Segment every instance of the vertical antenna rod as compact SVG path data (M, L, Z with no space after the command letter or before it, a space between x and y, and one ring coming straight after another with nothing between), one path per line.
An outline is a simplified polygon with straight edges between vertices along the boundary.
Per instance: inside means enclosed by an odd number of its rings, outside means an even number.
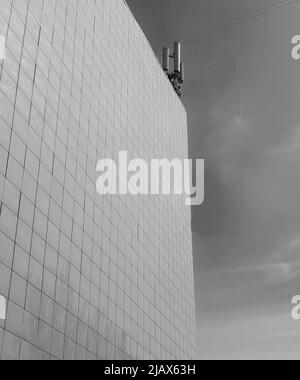
M183 62L182 62L180 67L181 67L180 71L181 75L181 79L183 83L185 79L185 66Z
M163 49L163 69L165 72L169 72L170 66L170 49L165 47Z
M181 58L181 46L180 42L175 42L174 45L174 71L176 72L180 72Z

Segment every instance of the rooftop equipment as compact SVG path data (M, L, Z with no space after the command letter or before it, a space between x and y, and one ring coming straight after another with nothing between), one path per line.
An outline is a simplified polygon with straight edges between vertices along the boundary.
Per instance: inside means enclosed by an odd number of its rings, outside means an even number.
M181 62L181 43L176 41L174 44L174 52L172 57L170 54L170 49L166 47L163 48L163 69L168 77L176 92L179 97L183 96L182 95L182 85L184 81L184 63ZM170 73L170 58L173 59L174 63L174 71Z

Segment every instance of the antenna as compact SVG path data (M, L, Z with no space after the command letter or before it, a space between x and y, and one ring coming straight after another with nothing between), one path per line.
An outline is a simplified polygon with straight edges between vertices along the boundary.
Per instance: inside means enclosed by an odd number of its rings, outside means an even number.
M184 81L185 76L184 67L184 63L181 62L181 43L177 41L174 44L174 51L173 56L170 56L170 49L166 47L163 48L163 69L166 73L178 96L181 97L182 95L182 85ZM170 58L172 58L174 62L174 69L173 73L170 73Z
M180 68L181 78L182 82L184 82L185 78L185 65L182 61L181 64Z
M164 47L163 50L163 70L168 73L170 68L170 49L166 47Z
M181 46L180 42L175 42L174 45L174 71L176 72L180 72L181 56Z

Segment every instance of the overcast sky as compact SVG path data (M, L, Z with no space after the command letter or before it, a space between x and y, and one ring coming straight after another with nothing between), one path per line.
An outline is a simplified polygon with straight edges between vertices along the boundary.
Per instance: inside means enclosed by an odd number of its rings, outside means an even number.
M176 39L185 41L183 51L186 64L186 77L184 100L189 119L190 155L194 158L204 158L206 162L206 200L204 205L193 210L194 249L197 315L201 358L271 358L299 358L300 344L300 322L291 321L291 298L300 292L300 113L300 63L291 59L291 38L300 32L300 2L221 29L213 29L216 25L227 24L241 16L283 2L275 0L127 0L155 51L160 55L160 47ZM209 32L194 40L188 38L193 35L198 35L208 28Z

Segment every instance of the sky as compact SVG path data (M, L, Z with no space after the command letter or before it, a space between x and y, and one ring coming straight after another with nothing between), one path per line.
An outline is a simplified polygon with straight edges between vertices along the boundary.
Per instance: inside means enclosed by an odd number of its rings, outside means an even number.
M279 0L129 0L128 3L156 53L160 58L162 45L171 45L174 40L183 41L183 55L186 67L186 77L183 99L188 115L190 157L206 159L205 189L206 197L204 205L193 209L193 233L197 321L200 359L297 359L300 355L300 323L291 319L291 298L300 293L300 169L300 61L294 61L291 56L291 40L294 35L300 35L300 1L253 17L244 17L242 23L240 17L283 2Z

